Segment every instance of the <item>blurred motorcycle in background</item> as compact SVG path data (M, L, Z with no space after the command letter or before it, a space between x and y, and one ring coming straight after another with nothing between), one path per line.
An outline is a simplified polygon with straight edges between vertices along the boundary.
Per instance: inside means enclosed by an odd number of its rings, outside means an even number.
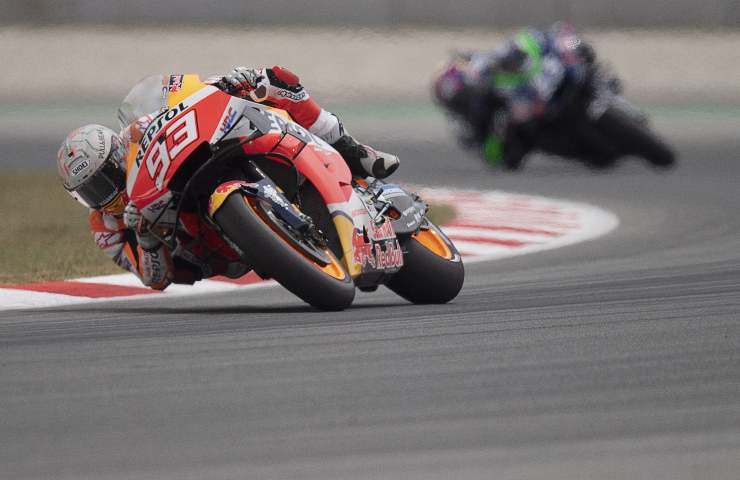
M488 164L513 170L521 167L526 156L534 151L575 159L593 168L605 168L613 166L619 158L626 156L642 157L655 167L670 168L675 162L675 153L650 127L647 116L624 97L620 79L605 66L597 62L594 50L568 24L558 23L546 31L529 30L518 33L509 43L492 52L457 54L433 79L433 95L436 102L451 118L461 144L465 147L478 149Z

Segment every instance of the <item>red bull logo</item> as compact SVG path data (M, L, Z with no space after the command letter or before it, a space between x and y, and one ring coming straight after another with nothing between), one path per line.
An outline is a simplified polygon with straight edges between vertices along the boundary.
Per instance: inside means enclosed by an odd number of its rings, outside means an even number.
M370 242L365 240L365 236L356 229L353 234L352 243L354 254L354 262L360 265L364 270L368 265L373 269L383 269L400 268L403 264L403 253L398 240L394 239L386 240L383 242Z
M396 237L395 232L390 221L385 220L380 226L373 224L371 228L372 239L376 241L388 239L392 239Z
M397 268L403 266L403 253L397 240L388 240L384 242L385 244L385 250L381 249L380 243L375 243L375 257L377 268L382 269Z
M352 243L354 254L354 262L360 265L364 269L368 263L372 268L376 268L376 263L371 243L365 241L364 235L356 229L355 229L353 234Z

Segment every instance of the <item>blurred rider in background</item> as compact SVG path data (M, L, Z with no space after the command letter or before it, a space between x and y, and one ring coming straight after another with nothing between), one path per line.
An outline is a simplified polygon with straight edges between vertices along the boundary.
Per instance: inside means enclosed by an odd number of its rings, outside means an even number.
M150 122L166 109L161 92L175 76L158 76L145 78L130 91L118 112L122 130L118 133L101 125L86 125L72 131L63 142L57 154L58 171L65 189L80 203L90 209L89 222L96 243L118 266L137 275L146 286L163 291L171 282L191 284L200 279L222 274L236 279L248 272L247 267L238 261L215 264L204 262L186 252L173 252L147 229L142 215L126 194L126 158L130 142L138 143ZM337 116L323 109L312 99L295 74L284 68L276 66L262 69L238 67L225 76L213 77L206 82L230 94L286 110L296 122L334 147L344 158L354 176L384 178L393 173L399 165L399 158L359 143L347 133Z
M457 55L435 76L432 87L434 100L450 117L458 139L463 147L478 149L489 165L518 170L526 153L536 148L568 156L568 151L557 152L558 144L538 144L543 138L540 129L548 113L548 103L563 86L554 80L561 66L546 62L546 54L552 49L555 41L564 37L577 44L572 46L575 53L572 63L583 67L581 74L585 76L595 65L595 54L593 49L579 38L568 24L557 23L545 31L531 29L520 32L507 43L492 51ZM551 121L547 125L553 139L557 140L559 132L553 129L562 129L562 137L574 135L570 125L561 125ZM599 157L609 161L615 160L615 152L608 149L605 143L594 142L593 148L602 150ZM577 126L586 134L579 141L589 141L591 127L585 123Z

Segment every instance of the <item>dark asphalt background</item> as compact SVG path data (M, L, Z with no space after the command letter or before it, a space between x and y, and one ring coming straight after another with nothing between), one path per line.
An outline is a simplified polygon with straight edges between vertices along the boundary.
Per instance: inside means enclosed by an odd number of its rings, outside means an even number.
M602 239L554 251L469 266L464 290L451 305L413 307L383 288L375 294L360 294L350 311L328 314L314 311L280 288L207 296L0 313L0 479L492 479L737 479L740 471L740 245L738 141L727 138L696 143L672 133L682 158L680 168L663 175L634 160L602 175L562 161L534 160L521 175L495 175L453 147L395 141L378 144L403 156L399 179L424 184L500 189L590 202L616 213L621 227ZM7 141L1 148L22 151L29 146ZM56 149L56 141L34 147L41 153Z

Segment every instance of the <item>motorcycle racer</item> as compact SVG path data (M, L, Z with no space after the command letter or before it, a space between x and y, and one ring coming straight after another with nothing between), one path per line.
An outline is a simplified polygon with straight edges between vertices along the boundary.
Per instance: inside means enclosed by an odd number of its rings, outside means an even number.
M595 53L591 46L582 40L568 24L557 23L547 30L530 29L518 33L507 43L492 51L457 55L433 79L433 98L450 116L460 142L464 147L480 149L483 157L489 164L510 169L519 169L526 152L538 147L553 153L568 155L573 153L552 142L540 144L543 123L553 139L568 137L578 130L580 142L588 143L589 148L596 152L594 162L611 163L618 155L615 149L609 148L609 142L585 122L563 126L559 118L552 118L549 102L569 84L582 83L597 70ZM620 85L611 85L618 90Z
M125 101L118 113L124 129L118 134L109 128L96 124L86 125L72 131L63 142L57 154L58 171L65 189L80 203L90 209L89 222L96 244L120 267L137 275L145 285L161 291L171 283L191 284L200 279L222 274L237 279L250 269L235 259L221 259L216 262L203 261L191 251L178 248L173 252L147 229L146 221L134 204L129 202L126 192L126 159L129 142L138 143L149 124L164 109L164 105L157 105L157 89L143 88L150 93L148 100L133 105ZM311 98L294 73L281 66L261 69L237 67L224 76L210 78L207 82L230 94L286 110L296 122L333 146L342 155L354 176L384 178L395 171L399 164L398 158L359 143L346 132L338 117L322 108ZM159 87L176 88L177 74L168 77L160 76ZM127 99L143 84L146 80L132 90Z

